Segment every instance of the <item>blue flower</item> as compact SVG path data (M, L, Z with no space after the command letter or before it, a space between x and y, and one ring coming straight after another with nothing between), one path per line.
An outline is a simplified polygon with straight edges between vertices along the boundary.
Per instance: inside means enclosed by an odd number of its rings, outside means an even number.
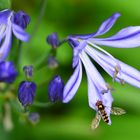
M70 101L73 98L77 91L80 85L82 78L82 62L83 64L86 72L88 83L88 96L89 106L95 110L99 113L99 109L97 105L99 102L103 104L105 111L109 118L108 124L111 124L110 115L113 100L109 86L107 84L93 64L90 59L91 58L96 62L112 77L114 82L115 81L120 82L122 85L125 82L137 87L140 88L140 73L139 71L115 58L110 54L100 47L98 45L108 46L112 47L127 48L137 47L140 46L140 26L133 26L125 28L119 31L119 32L112 36L107 38L98 38L96 37L104 34L109 31L116 21L120 15L119 13L116 13L112 15L112 16L102 23L98 30L95 33L83 35L72 35L68 37L68 41L71 46L73 49L73 68L75 68L74 72L66 84L64 88L63 95L63 102L66 103Z
M33 103L36 91L36 84L33 82L26 81L22 81L19 86L18 91L18 98L22 105L25 107L32 104Z
M16 38L17 38L22 41L26 41L25 42L29 40L29 36L24 30L24 29L27 25L29 22L29 16L24 13L20 11L16 13L13 11L7 9L7 10L0 11L0 45L1 43L0 48L0 61L1 61L5 60L8 55L9 52L11 48L12 42L12 34L14 34Z
M47 40L48 44L50 44L53 48L57 48L59 45L59 41L57 33L53 33L49 35L48 34Z
M30 17L22 11L19 11L15 13L13 18L13 22L19 26L24 29L26 28L30 21Z
M17 72L15 68L13 63L9 61L2 61L4 62L0 62L0 82L3 82L10 83L14 82L16 78L18 73Z
M64 83L60 76L55 76L50 82L48 88L48 93L50 101L54 102L57 101L62 101L63 97L63 93Z

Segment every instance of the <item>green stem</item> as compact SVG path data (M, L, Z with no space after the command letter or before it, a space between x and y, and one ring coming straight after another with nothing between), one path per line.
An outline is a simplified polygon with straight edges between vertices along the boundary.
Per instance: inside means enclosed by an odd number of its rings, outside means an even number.
M40 6L41 4L40 9L41 9L39 14L37 20L33 29L33 31L31 35L31 39L30 40L34 37L39 27L43 17L44 16L47 3L47 0L42 0Z
M47 103L37 102L37 101L33 103L33 106L39 107L43 107L46 108L51 106L55 104L54 102L45 102Z
M47 66L47 63L49 56L55 57L57 52L56 53L56 49L51 49L49 53L47 54L46 52L34 65L34 69L38 70L44 67L45 66Z
M47 65L47 63L49 56L56 57L57 53L57 48L52 48L49 52L48 54L46 51L45 55L44 55L34 64L34 68L38 70L38 69L42 68L42 67ZM59 42L59 46L63 45L62 44L67 42L68 38L65 38Z
M48 56L45 52L45 56L44 54L38 61L36 61L34 65L34 69L38 70L39 69L48 64L47 63Z
M68 37L65 38L59 42L59 46L60 46L68 41Z
M17 57L16 64L18 71L19 69L19 68L21 61L22 48L22 43L19 39L18 46L18 52L17 55L18 53Z
M22 50L22 45L21 47L22 43L21 41L16 39L15 37L13 40L12 46L14 46L14 50L13 48L10 53L10 58L9 59L14 62L16 68L19 70L19 67L21 58Z

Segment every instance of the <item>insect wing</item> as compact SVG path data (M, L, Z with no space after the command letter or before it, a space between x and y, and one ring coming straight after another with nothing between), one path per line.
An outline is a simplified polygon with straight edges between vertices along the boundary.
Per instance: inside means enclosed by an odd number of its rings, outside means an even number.
M91 124L91 129L94 130L98 127L101 119L101 117L99 113L96 113L95 119L94 117Z
M111 114L116 115L122 115L126 113L127 112L123 109L118 107L112 107L111 110Z

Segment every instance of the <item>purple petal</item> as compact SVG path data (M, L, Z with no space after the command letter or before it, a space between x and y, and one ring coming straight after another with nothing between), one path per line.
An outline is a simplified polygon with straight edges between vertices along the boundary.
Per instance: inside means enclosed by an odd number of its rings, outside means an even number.
M120 72L116 75L117 76L116 79L118 82L122 82L120 81L123 80L128 83L139 88L140 88L140 72L134 68L116 59L117 60L119 64L121 69L120 68ZM90 47L90 48L86 49L86 52L100 65L101 65L102 68L112 77L114 77L114 75L116 64L111 58L104 54Z
M7 10L0 11L0 23L3 24L7 25L8 19L8 18L12 12L11 10L5 9Z
M66 84L64 88L63 95L63 102L66 103L68 102L73 98L77 91L80 85L82 78L82 65L80 60L79 58L79 62L75 69L73 74L70 78Z
M120 18L120 13L114 13L114 14L102 23L98 30L94 35L94 37L97 36L102 35L109 31L115 23L118 18L119 16Z
M13 23L12 25L13 29L13 32L14 34L19 40L27 42L29 39L30 38L28 34L19 26Z
M123 80L128 83L136 87L140 88L140 72L134 68L118 60L119 63L121 68L121 72L117 74L116 80L119 82L121 82L121 80ZM110 68L110 72L114 67L113 62L112 63L111 59L106 56L103 56L105 57L101 59L106 63L106 67ZM114 71L111 73L110 74L113 78L113 73Z
M80 57L88 74L94 82L96 86L100 92L107 90L106 84L104 80L98 71L92 63L89 58L86 54L87 53L83 52L80 54Z
M123 48L129 48L136 47L140 46L140 26L131 26L133 27L128 27L121 30L116 34L108 38L102 38L104 39L98 38L93 38L95 39L90 38L89 41L96 44L106 46L112 47Z
M34 82L22 81L19 86L18 89L18 98L20 102L21 102L23 106L31 105L33 103L36 91L36 87L37 88L35 83Z
M14 82L18 74L14 66L13 62L7 61L3 61L1 62L0 63L0 82L4 82L9 83L9 84Z
M12 29L11 24L12 23L8 23L9 25L7 27L5 33L6 31L6 35L3 43L1 47L0 48L0 61L6 60L5 59L8 55L9 51L11 47L12 33L11 27Z
M108 124L110 125L111 124L110 113L112 105L113 98L112 97L111 93L109 92L104 94L100 93L101 92L97 89L95 83L94 85L94 80L93 82L90 76L89 76L87 71L86 70L88 81L88 96L89 106L98 112L98 109L96 105L97 101L102 101L104 106L105 106L105 110L108 116L109 122Z
M118 18L119 16L120 18L120 13L114 13L114 14L102 23L99 28L96 32L90 34L80 35L71 35L70 37L78 38L82 39L86 39L101 35L102 35L109 31L115 23Z
M12 21L13 23L19 26L24 29L26 28L30 21L30 17L25 13L23 11L19 11L15 13L14 14Z
M50 101L54 102L57 101L62 101L63 99L63 95L64 83L60 76L58 75L54 77L53 78L49 83L48 88L48 93Z
M5 36L6 34L6 26L2 24L0 26L0 43Z
M46 40L48 44L52 46L52 48L57 48L58 47L60 42L58 36L59 35L55 32L49 35L48 36Z
M94 83L91 78L88 74L88 72L86 71L88 83L88 96L89 106L95 110L98 111L96 106L96 102L99 100L100 101L102 101L102 95L98 90L94 84Z
M78 65L79 57L79 53L81 53L84 49L86 47L87 43L86 41L82 41L77 45L79 46L75 46L73 49L73 61L72 66L73 68L76 67L77 63Z

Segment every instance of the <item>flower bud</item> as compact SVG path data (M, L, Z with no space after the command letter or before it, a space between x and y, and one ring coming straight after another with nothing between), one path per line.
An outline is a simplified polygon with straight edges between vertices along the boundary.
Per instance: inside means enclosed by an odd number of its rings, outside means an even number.
M57 33L53 33L53 34L48 35L47 40L48 44L50 44L53 48L57 48L59 45L59 41Z
M36 84L34 82L22 81L19 86L18 91L18 98L22 105L25 107L32 104L33 102L36 90Z
M25 29L29 23L30 21L30 17L22 11L17 11L19 12L15 13L14 17L13 22L21 27L21 28Z
M58 67L59 63L58 62L53 56L49 56L48 59L48 66L50 69L54 69Z
M57 101L62 101L63 97L63 93L64 83L60 76L55 76L50 82L48 88L48 93L50 101L54 102Z
M30 113L28 116L29 121L33 124L35 124L39 122L40 116L38 113L34 112L35 113Z
M25 75L27 79L31 79L32 78L33 70L33 66L29 65L31 66L24 66L23 69L24 73L25 71Z
M10 83L14 82L16 78L18 73L17 72L15 68L13 63L9 61L4 61L0 62L0 82L3 82Z

